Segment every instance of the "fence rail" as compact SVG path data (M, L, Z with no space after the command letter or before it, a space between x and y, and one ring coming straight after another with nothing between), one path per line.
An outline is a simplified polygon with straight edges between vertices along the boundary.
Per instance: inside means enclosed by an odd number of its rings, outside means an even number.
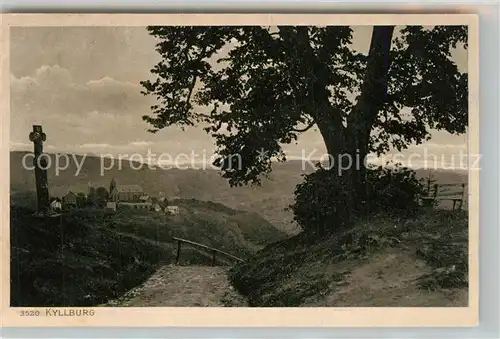
M176 263L179 263L180 256L181 252L182 244L183 243L209 251L212 255L212 265L216 266L215 265L216 261L216 254L218 253L235 260L239 262L243 262L244 260L240 258L228 253L218 249L202 244L185 239L174 237L172 239L177 242L177 246Z
M462 210L463 204L465 200L466 196L466 189L467 185L464 183L460 184L435 184L433 187L433 191L431 196L430 184L428 190L428 196L421 197L422 202L424 206L434 206L437 202L442 201L452 201L453 205L452 209L453 211L458 210L458 211Z

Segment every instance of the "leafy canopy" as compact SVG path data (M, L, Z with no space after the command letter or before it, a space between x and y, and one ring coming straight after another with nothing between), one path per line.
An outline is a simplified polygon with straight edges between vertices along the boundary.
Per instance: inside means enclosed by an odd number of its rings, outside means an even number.
M156 48L162 59L151 71L155 79L141 82L144 89L143 94L154 96L159 102L151 108L153 114L142 118L153 127L149 131L154 132L173 124L182 127L203 124L207 133L215 138L218 157L215 164L220 166L231 185L259 182L259 175L270 173L272 159L287 160L281 146L296 141L299 134L317 124L321 116L329 115L337 133L351 133L348 117L357 114L356 105L362 93L369 56L351 49L353 29L346 26L313 27L303 26L257 27L255 26L233 27L174 27L152 26L147 31L158 40ZM420 143L429 138L431 129L445 130L451 133L464 133L467 125L468 90L466 73L461 73L451 57L452 49L461 46L467 49L467 26L437 26L429 28L420 26L408 26L394 31L389 54L384 60L389 63L376 108L376 118L370 126L368 150L380 154L394 147L400 150L412 143ZM402 114L403 109L411 113L409 117Z

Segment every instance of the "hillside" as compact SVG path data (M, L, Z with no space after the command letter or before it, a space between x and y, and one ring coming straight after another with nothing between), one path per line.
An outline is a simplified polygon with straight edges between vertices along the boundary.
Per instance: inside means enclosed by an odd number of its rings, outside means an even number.
M100 172L101 158L89 156L85 158L81 172L75 177L76 165L72 159L67 169L62 171L56 176L53 168L48 171L50 190L52 196L63 196L69 189L78 192L87 192L89 181L95 186L109 187L110 178L115 178L119 185L139 183L145 191L153 195L161 191L168 196L217 202L238 210L244 210L257 213L281 230L289 234L297 234L301 229L292 221L293 217L290 212L283 210L293 202L293 193L296 185L302 181L302 174L310 172L314 169L308 165L303 166L301 161L296 160L273 164L273 171L268 179L264 179L261 186L230 187L225 179L222 178L216 170L170 169L163 170L159 168L152 170L145 166L140 170L131 170L129 161L123 161L120 169L118 164L101 176ZM22 168L22 158L27 152L10 152L11 194L23 196L25 191L33 191L35 185L33 172ZM437 183L460 184L467 181L467 172L433 171ZM417 170L417 175L422 178L427 178L428 170ZM81 162L82 156L76 156L78 162ZM27 199L21 196L20 201ZM137 164L132 165L138 168Z
M359 222L354 228L320 239L303 234L269 245L246 262L234 266L230 272L230 279L238 291L247 297L251 306L266 307L320 306L349 307L419 307L468 306L468 233L466 212L456 216L448 211L428 211L417 216L413 219L392 219L382 216Z
M102 210L84 209L74 210L60 218L40 219L32 216L32 210L21 207L11 207L11 275L12 281L11 304L17 306L27 305L32 306L85 306L101 304L111 299L117 298L130 289L141 284L162 265L175 261L176 244L172 242L172 237L180 237L220 249L243 258L248 257L264 245L284 238L284 234L255 214L233 210L223 205L193 200L182 200L178 202L181 211L179 216L168 216L161 213L124 209L120 209L115 213ZM187 247L181 251L181 264L188 265L198 264L206 265L211 263L210 254ZM231 264L224 260L221 264Z

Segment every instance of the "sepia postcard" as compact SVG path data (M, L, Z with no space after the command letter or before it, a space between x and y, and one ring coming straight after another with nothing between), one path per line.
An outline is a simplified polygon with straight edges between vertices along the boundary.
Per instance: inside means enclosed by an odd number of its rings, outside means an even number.
M479 146L478 113L478 20L473 14L353 14L8 14L2 16L2 158L1 192L2 238L2 324L9 326L475 326L478 321Z

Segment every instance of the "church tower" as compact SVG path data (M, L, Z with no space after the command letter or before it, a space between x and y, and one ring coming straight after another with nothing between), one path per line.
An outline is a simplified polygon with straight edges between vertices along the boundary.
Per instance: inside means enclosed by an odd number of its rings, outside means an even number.
M114 178L113 177L110 183L109 193L111 200L111 201L116 202L117 200L117 186L116 182Z

